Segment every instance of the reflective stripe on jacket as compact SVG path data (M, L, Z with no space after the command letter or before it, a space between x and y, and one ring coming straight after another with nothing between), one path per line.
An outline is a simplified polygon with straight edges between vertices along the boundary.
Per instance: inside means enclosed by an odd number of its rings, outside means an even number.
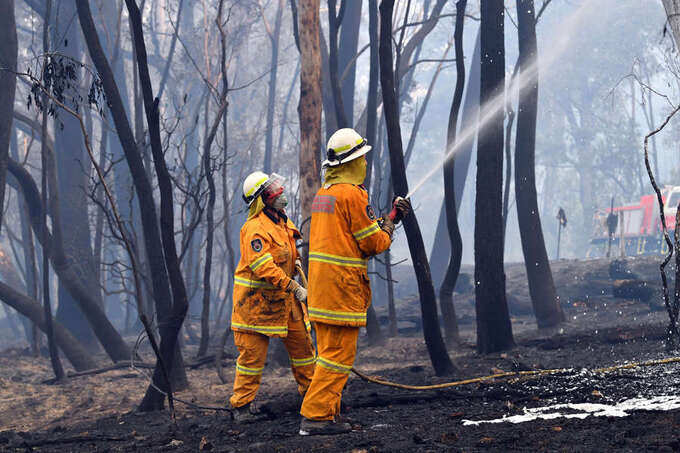
M371 302L371 293L367 271L368 258L383 252L390 246L391 240L388 234L380 229L373 211L368 202L368 194L362 187L349 184L334 184L327 188L320 188L312 204L310 239L308 304L309 316L311 320L327 324L351 326L366 326L366 312Z
M241 257L234 276L233 305L231 326L234 331L255 332L268 336L286 337L288 332L288 316L292 308L292 304L299 304L292 293L286 290L295 272L295 261L298 257L295 241L302 236L291 221L287 219L279 219L275 222L266 209L245 222L240 232L240 245ZM306 308L302 306L305 324L309 326Z

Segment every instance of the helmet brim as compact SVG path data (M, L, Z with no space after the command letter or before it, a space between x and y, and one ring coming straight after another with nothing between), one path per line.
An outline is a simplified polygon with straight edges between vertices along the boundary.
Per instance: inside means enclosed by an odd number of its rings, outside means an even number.
M361 148L345 158L341 162L337 160L325 160L322 164L322 168L335 167L346 163L356 159L368 153L372 148L370 145L366 145Z

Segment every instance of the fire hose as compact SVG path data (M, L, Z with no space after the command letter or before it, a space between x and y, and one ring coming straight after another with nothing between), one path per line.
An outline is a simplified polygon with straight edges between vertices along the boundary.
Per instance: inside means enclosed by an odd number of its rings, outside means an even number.
M428 385L409 385L392 382L381 378L368 375L352 367L351 371L365 381L384 386L409 390L421 391L441 389L455 387L465 385L485 382L503 378L525 378L530 379L550 375L575 372L574 368L563 368L521 371L512 371L497 373L491 375L450 382ZM662 365L680 362L680 356L670 358L623 364L593 369L591 372L597 374L608 373L620 370ZM301 281L302 285L306 288L308 284L304 271L299 263L296 263L296 269Z

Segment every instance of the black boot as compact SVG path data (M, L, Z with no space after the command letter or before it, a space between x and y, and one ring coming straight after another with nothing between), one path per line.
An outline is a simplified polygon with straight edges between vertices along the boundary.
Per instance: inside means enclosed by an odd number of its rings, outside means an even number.
M300 426L299 434L303 436L312 435L327 435L342 434L350 432L352 429L349 423L343 422L338 422L334 420L311 420L303 417Z
M246 405L233 409L232 413L234 420L238 423L250 423L266 419L266 414L255 410L251 403L246 404Z

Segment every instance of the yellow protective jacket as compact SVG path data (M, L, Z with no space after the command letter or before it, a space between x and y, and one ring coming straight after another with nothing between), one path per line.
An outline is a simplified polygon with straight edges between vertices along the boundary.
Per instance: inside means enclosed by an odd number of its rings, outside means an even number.
M367 271L368 258L387 250L392 242L390 236L380 229L373 210L368 201L368 195L364 187L351 184L342 183L323 187L317 193L312 206L310 238L309 268L308 308L310 320L327 324L347 326L366 326L366 312L371 302L371 293Z
M265 209L247 220L240 232L240 245L241 257L234 276L233 306L231 326L232 330L244 332L256 332L267 336L286 337L288 332L288 320L293 304L299 304L292 292L287 290L289 284L295 272L295 261L299 256L294 242L301 237L300 232L288 218L281 218ZM302 306L305 324L310 328L306 308Z

